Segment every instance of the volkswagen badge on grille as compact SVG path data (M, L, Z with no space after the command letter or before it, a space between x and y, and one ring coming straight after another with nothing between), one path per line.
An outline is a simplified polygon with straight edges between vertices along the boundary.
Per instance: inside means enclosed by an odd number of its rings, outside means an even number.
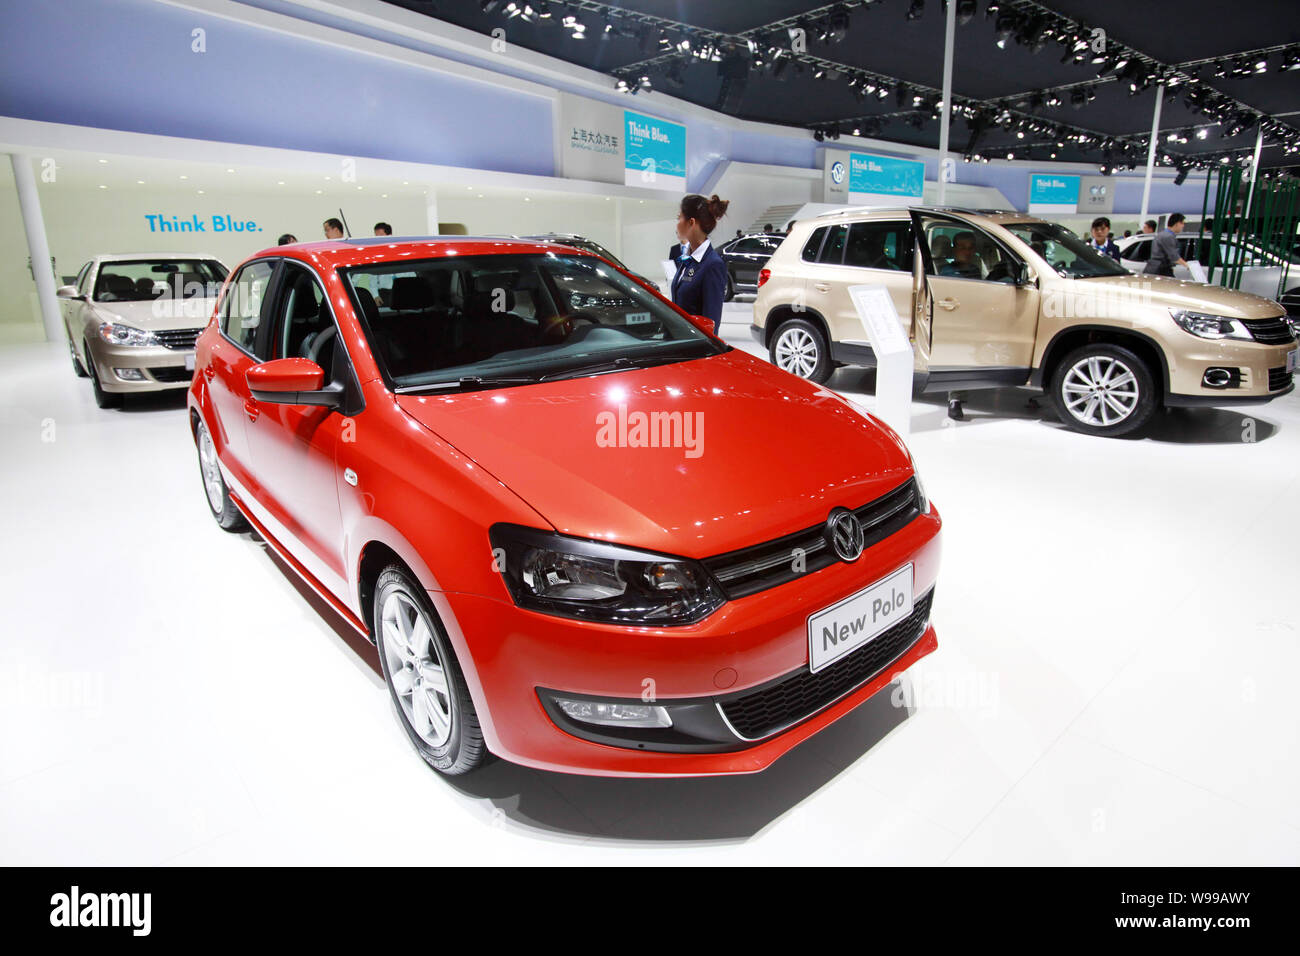
M834 510L828 519L824 534L827 542L841 559L846 562L853 562L860 556L864 548L865 540L864 531L860 522L852 512L842 508Z

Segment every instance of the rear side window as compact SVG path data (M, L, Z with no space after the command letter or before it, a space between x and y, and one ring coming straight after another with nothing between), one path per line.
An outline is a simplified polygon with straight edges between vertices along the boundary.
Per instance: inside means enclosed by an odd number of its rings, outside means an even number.
M869 221L850 224L843 264L858 267L911 272L913 246L909 221Z
M819 257L818 262L832 264L841 264L843 260L844 248L846 244L847 226L843 225L838 225L830 227Z
M1134 243L1121 253L1123 258L1132 261L1148 261L1151 250L1151 244L1150 240L1144 240Z
M267 357L259 352L259 331L265 297L275 266L274 261L263 260L250 263L242 268L230 283L220 309L220 326L224 335L243 349L261 360ZM261 350L265 352L267 343L263 342Z
M806 261L817 261L818 254L828 228L823 226L815 230L806 243L801 254L802 258Z

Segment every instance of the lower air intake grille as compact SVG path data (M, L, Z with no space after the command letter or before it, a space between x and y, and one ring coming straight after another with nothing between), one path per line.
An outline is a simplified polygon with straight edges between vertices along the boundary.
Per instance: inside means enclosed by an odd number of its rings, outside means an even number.
M924 633L928 624L934 589L917 599L911 615L866 644L815 674L805 668L786 677L719 702L724 716L738 734L749 740L763 739L810 717L869 681L914 645Z
M1268 385L1269 391L1278 391L1289 387L1292 382L1292 373L1287 372L1286 367L1269 368L1268 377Z

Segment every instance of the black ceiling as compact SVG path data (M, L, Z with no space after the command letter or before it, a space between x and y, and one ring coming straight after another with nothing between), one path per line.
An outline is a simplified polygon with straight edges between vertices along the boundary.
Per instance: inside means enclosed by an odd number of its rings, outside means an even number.
M997 46L999 17L1025 25L1023 40L1042 35L1041 26L1070 25L1077 36L1098 28L1106 30L1109 54L1129 56L1142 69L1139 83L1169 67L1191 80L1168 90L1161 119L1161 149L1175 164L1210 163L1229 153L1239 162L1254 149L1259 114L1265 118L1264 167L1300 167L1300 151L1286 152L1285 145L1300 146L1300 69L1282 70L1283 58L1300 53L1300 21L1293 0L1048 0L977 0L975 15L955 29L953 102L989 120L969 151L986 156L1067 160L1143 164L1155 99L1155 82L1131 95L1128 81L1098 79L1099 65L1069 61L1064 45L1049 39L1037 53L1013 37ZM588 68L635 81L646 75L655 90L746 119L830 131L834 127L911 145L938 147L939 125L931 107L942 81L945 24L943 0L850 0L838 3L792 0L624 0L613 2L531 0L533 20L509 15L509 0L388 0L404 7L483 33L502 26L509 42ZM808 28L806 55L794 58L777 78L771 66L757 66L738 41L753 38L759 51L789 44L783 29L797 18ZM722 65L684 53L660 53L660 31L674 44L687 38L695 51L712 42L735 64L729 99L724 99ZM1215 78L1216 60L1290 44L1265 56L1266 72ZM848 31L841 42L819 42L817 27L833 14L848 14ZM963 154L971 144L972 120L963 116L952 123L951 150ZM886 99L849 89L854 76L865 82L888 78ZM1197 88L1215 104L1208 112L1191 108L1186 94ZM585 39L576 40L560 21L570 14L586 27ZM1070 86L1089 88L1091 100L1073 109ZM1064 86L1059 107L1047 105L1045 92ZM1237 136L1227 136L1234 116L1249 125ZM818 65L844 68L822 77L814 76ZM1081 143L1064 138L1067 132L1093 134ZM620 30L601 37L611 20ZM1181 130L1187 143L1166 139Z

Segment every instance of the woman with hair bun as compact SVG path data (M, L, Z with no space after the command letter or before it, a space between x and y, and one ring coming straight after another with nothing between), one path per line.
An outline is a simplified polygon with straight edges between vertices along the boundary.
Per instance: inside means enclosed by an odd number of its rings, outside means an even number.
M676 274L671 287L672 301L689 314L703 316L713 321L715 335L719 334L727 280L727 265L708 239L730 203L713 194L710 198L691 193L682 199L675 230L682 247L676 259Z

